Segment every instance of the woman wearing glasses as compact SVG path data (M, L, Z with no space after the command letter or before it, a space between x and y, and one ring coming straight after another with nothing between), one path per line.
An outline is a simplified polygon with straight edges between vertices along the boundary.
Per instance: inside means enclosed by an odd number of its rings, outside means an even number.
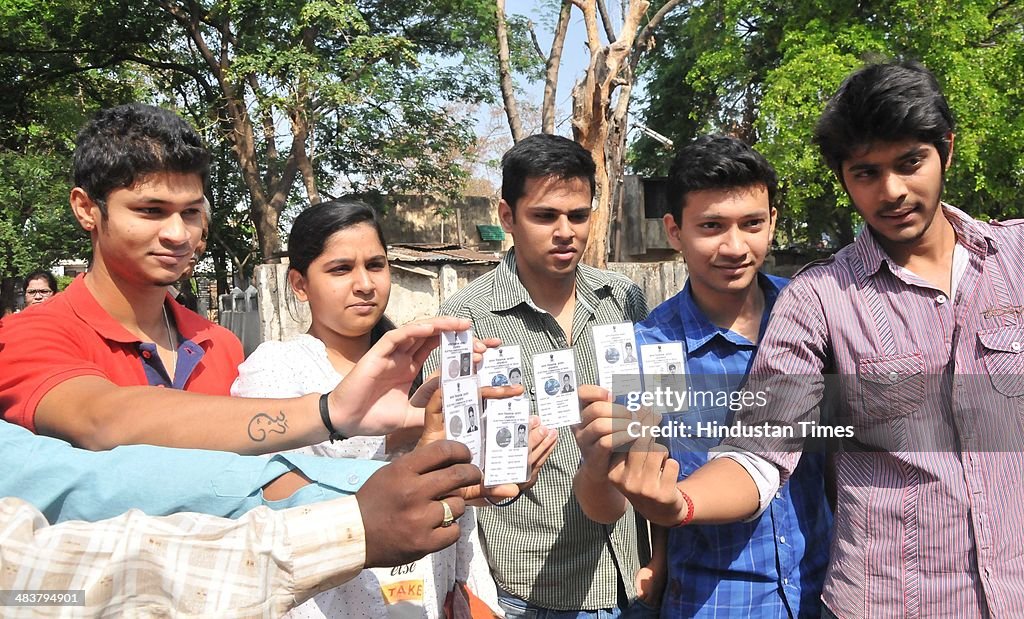
M25 280L25 305L28 306L39 304L51 298L57 291L57 281L53 274L44 270L40 270L30 273Z

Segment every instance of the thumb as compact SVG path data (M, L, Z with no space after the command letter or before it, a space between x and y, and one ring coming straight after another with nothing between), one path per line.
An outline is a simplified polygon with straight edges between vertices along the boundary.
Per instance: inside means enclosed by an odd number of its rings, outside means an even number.
M423 432L424 436L438 436L442 438L445 436L445 432L444 417L442 401L442 390L436 389L431 396L426 406L424 417L424 428Z
M410 399L410 405L414 407L421 408L425 407L429 401L430 397L439 390L441 384L439 370L435 370L423 383L416 391Z

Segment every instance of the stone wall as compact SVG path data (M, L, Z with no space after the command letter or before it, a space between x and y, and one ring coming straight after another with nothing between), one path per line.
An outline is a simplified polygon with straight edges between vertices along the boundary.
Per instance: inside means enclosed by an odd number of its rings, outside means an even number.
M420 319L435 316L442 302L475 278L491 270L492 264L399 264L392 264L392 289L387 314L398 325ZM266 264L255 267L254 282L259 293L260 335L262 341L273 339L288 339L308 330L310 317L307 304L296 299L288 286L286 275L287 264ZM622 274L638 284L644 290L649 308L653 308L682 289L687 277L686 264L679 259L659 262L625 262L608 264L608 269ZM778 251L768 256L763 267L766 272L789 278L807 262L829 254L801 251Z
M624 275L639 285L644 292L647 300L648 307L652 309L681 290L686 281L687 271L685 263L680 260L657 262L631 262L609 263L607 268Z
M511 246L511 237L506 236L504 242L482 241L477 228L478 224L500 226L496 198L468 196L456 201L447 201L427 196L399 196L390 200L382 219L382 224L388 244L411 243L426 243L451 244L488 251L502 251ZM438 213L443 208L448 214Z
M494 268L490 264L398 265L392 264L392 290L387 312L388 317L399 325L419 319L436 316L442 302L475 278ZM310 316L308 304L298 301L287 284L287 264L265 264L255 267L254 284L258 291L261 341L289 339L309 328ZM678 261L655 263L611 263L609 269L623 274L639 284L646 293L648 304L652 308L681 289L686 276L685 264Z

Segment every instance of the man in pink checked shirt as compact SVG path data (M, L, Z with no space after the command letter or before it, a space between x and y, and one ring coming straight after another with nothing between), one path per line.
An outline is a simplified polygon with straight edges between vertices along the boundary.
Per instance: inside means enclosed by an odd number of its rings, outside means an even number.
M984 224L940 200L944 176L953 155L954 120L934 75L916 62L865 66L847 78L822 113L813 137L867 225L855 242L827 260L808 266L779 296L745 389L765 395L767 405L738 411L736 424L776 430L728 439L708 463L681 482L660 473L667 455L647 442L612 460L614 483L648 520L665 526L736 521L758 516L795 468L808 437L842 429L834 462L837 493L831 559L822 597L827 617L998 617L1019 615L1024 603L1024 353L1024 221ZM822 405L827 396L836 404L827 422Z

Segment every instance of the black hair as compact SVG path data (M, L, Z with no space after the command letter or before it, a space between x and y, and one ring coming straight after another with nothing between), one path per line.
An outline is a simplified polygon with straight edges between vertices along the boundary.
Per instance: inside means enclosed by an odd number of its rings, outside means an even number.
M205 188L209 173L210 154L193 127L173 112L153 106L136 103L101 110L78 133L73 160L74 185L83 189L99 207L102 214L106 215L106 199L114 189L130 187L149 174L164 172L200 175Z
M773 167L760 153L738 138L724 135L705 135L697 138L679 150L670 168L666 190L666 197L677 225L681 225L681 216L688 193L710 189L717 190L742 189L764 185L767 191L770 208L774 206L778 189L777 175Z
M592 199L596 190L595 175L596 167L592 157L579 143L564 137L548 134L535 134L521 140L505 153L502 159L502 185L501 196L514 213L517 201L522 197L527 179L553 176L565 180L580 178L588 181Z
M827 165L842 179L842 164L856 151L877 141L891 142L914 139L934 145L945 169L951 146L947 136L955 129L955 121L935 76L921 64L911 61L867 65L848 76L828 103L817 123L813 139Z
M310 206L299 214L294 221L288 239L289 269L293 269L305 276L311 263L322 254L329 238L337 232L364 223L368 224L375 230L382 247L387 248L378 214L374 208L357 199L345 197ZM376 342L386 332L396 327L386 316L382 316L371 332L371 343Z
M36 279L45 279L53 293L58 293L58 283L54 275L50 271L41 269L39 270L33 271L24 277L24 285L27 290L29 282Z

